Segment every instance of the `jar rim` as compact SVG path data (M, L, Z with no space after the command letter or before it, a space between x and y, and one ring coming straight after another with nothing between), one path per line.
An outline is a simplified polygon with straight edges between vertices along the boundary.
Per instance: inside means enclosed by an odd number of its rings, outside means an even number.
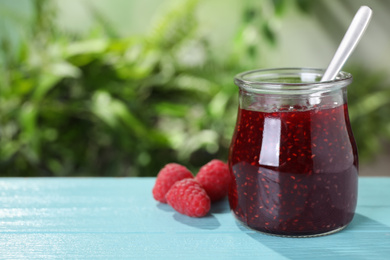
M332 91L349 85L352 81L352 76L349 72L340 71L334 80L324 81L320 81L326 69L314 68L302 68L294 67L290 68L286 67L284 68L277 68L259 69L247 71L237 74L234 79L235 84L240 87L240 88L249 92L268 93L281 93L292 94L293 92L298 94L322 92ZM289 82L277 81L283 77L294 77L301 80L300 82Z

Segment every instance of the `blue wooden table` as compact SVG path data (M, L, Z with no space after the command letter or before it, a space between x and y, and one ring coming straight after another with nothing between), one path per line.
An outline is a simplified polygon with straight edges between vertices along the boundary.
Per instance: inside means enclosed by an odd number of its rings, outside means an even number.
M203 218L191 218L177 213L167 205L158 203L153 200L151 193L155 178L148 178L0 178L0 259L45 259L49 258L76 259L333 259L390 259L390 178L360 178L357 213L353 221L345 230L332 235L314 238L284 238L265 235L246 229L236 222L230 213L227 200L212 205L211 214Z

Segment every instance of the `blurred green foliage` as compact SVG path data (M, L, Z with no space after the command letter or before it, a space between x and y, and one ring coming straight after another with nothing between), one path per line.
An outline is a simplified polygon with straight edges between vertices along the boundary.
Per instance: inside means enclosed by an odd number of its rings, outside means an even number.
M193 170L213 158L226 159L237 111L237 88L231 79L239 72L265 65L260 63L262 52L277 45L277 32L271 27L272 19L281 19L286 8L286 0L248 1L243 10L241 26L237 32L232 50L222 57L216 55L207 38L199 34L195 8L200 4L195 0L186 0L162 15L149 32L141 37L120 38L101 14L94 12L99 26L88 35L82 37L65 34L53 25L56 9L50 0L34 0L35 14L19 45L15 45L8 37L1 37L0 56L0 176L154 176L164 164L174 161L183 163ZM383 86L383 76L367 76L364 70L357 68L359 78L355 81L362 86L353 90L350 100L352 121L362 157L368 158L378 152L383 138L390 140L389 105L390 92ZM296 0L296 4L304 11L308 11L307 1Z
M382 72L368 73L363 67L346 67L347 71L352 73L353 77L353 82L348 93L349 109L349 113L353 131L358 146L359 158L364 162L371 159L376 155L382 152L388 152L388 147L390 143L390 88L388 79L388 75Z

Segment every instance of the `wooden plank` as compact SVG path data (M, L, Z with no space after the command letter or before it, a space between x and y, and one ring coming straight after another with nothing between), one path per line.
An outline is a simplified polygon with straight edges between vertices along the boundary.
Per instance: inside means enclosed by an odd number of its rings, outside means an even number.
M315 238L283 238L265 235L247 229L236 222L230 213L227 200L214 204L210 214L204 218L191 218L177 213L167 205L158 203L153 200L151 193L155 178L40 178L36 179L22 178L0 178L0 258L9 259L40 259L44 258L119 259L123 258L146 259L253 259L261 257L265 259L339 259L386 259L390 253L390 191L390 178L359 178L359 196L357 213L352 223L343 231L332 235Z

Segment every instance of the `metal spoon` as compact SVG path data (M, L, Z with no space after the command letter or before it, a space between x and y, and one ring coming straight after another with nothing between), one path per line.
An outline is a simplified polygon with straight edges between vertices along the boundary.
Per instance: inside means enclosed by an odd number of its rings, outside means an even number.
M335 79L337 75L352 52L356 46L360 39L364 33L368 25L371 18L372 12L370 8L366 6L361 6L357 12L349 27L340 44L321 80L322 81L327 81Z

